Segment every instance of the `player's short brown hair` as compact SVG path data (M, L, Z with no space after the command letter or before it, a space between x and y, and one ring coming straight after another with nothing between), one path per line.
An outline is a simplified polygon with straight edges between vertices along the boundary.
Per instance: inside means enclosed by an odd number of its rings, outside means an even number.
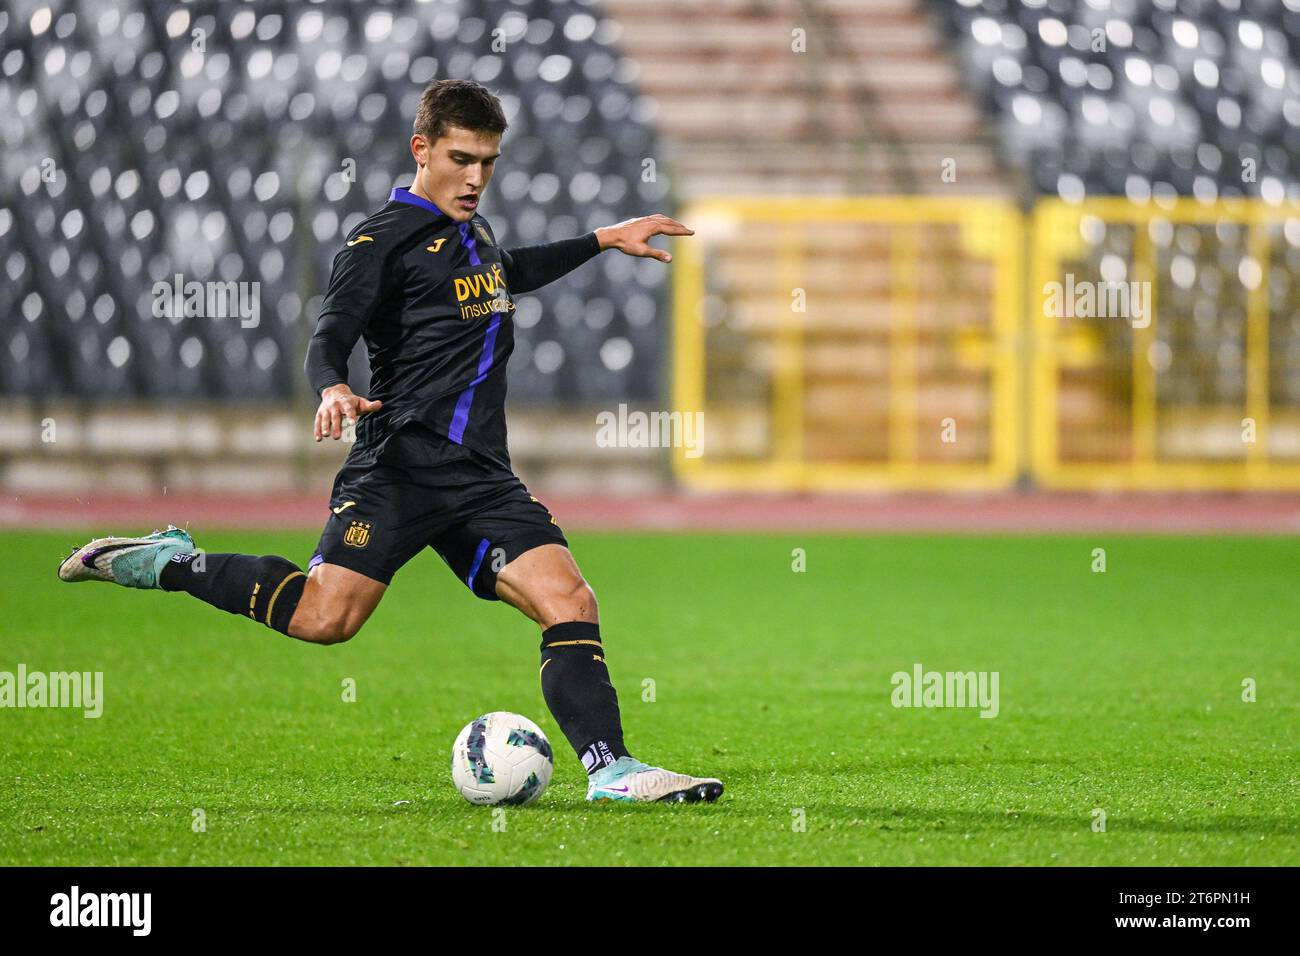
M431 145L445 134L447 127L454 126L485 134L503 134L508 124L499 99L479 83L471 80L443 79L431 84L423 91L412 131L425 137Z

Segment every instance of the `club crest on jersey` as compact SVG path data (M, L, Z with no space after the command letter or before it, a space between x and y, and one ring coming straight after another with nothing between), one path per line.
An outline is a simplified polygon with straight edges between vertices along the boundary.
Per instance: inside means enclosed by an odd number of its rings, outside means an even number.
M358 548L366 547L370 539L371 523L354 520L344 534L343 539L344 544Z
M491 238L485 228L478 222L473 223L477 235L482 243L488 246L493 245Z

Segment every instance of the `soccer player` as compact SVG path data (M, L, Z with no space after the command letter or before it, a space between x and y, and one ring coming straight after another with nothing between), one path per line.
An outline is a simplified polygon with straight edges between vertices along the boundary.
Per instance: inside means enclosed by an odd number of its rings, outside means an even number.
M633 758L624 743L617 698L604 658L596 601L553 517L513 473L507 450L505 413L506 366L513 347L514 297L554 281L607 249L669 263L671 255L647 244L655 235L690 236L693 231L663 214L633 219L572 239L510 250L501 249L477 208L492 177L507 122L498 99L474 81L440 80L423 91L409 146L418 168L410 189L395 188L386 204L352 231L337 256L305 362L305 371L320 400L314 423L314 440L340 439L346 423L355 422L356 441L332 487L329 518L306 572L284 557L201 553L188 533L173 526L141 538L100 538L74 551L58 569L62 581L101 580L129 587L182 592L308 643L331 644L352 639L377 606L397 570L429 545L476 596L513 605L541 628L541 685L547 705L589 774L587 800L696 802L717 800L723 783L651 767ZM366 342L372 373L370 397L355 395L347 384L347 359L359 337Z

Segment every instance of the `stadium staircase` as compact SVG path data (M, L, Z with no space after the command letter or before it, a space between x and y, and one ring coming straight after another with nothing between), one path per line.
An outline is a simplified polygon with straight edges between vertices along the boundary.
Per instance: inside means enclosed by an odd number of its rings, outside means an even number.
M930 18L916 0L717 0L703 5L690 0L605 0L604 7L622 27L619 41L624 53L637 63L636 83L659 104L655 116L679 200L724 194L778 195L951 192L954 185L940 181L941 162L954 159L962 194L1005 193L1005 177L977 105L970 100Z
M605 0L605 7L620 22L622 50L638 64L637 83L659 106L654 116L678 206L716 197L794 197L893 194L1010 196L1019 188L1015 176L1000 164L991 127L967 92L935 19L916 0L724 0L702 5L686 0ZM811 461L883 461L891 455L891 418L899 415L890 385L899 368L891 261L893 234L890 227L842 223L799 232L802 262L796 282L809 303L798 364L799 454ZM782 374L781 330L789 321L790 290L773 281L783 254L781 228L740 228L724 239L716 228L707 253L705 296L718 312L704 321L745 330L741 334L709 333L709 390L732 397L710 434L710 449L744 460L780 454L769 394ZM914 361L919 386L907 415L911 428L951 415L982 424L964 431L961 445L928 444L934 455L987 455L988 376L957 356L966 334L988 324L973 303L954 300L945 275L965 267L955 229L923 232L924 259L916 277ZM956 176L944 177L945 161Z

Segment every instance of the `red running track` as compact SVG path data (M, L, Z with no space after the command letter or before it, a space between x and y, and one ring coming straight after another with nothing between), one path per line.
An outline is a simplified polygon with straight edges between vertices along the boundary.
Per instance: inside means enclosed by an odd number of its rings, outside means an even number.
M1300 495L1101 495L1026 493L993 495L779 496L662 495L634 498L541 496L561 525L569 530L733 531L954 532L1107 532L1300 534ZM324 496L234 497L227 495L82 498L52 495L10 495L0 501L0 527L70 529L85 535L142 532L170 523L191 528L320 528L328 516Z

